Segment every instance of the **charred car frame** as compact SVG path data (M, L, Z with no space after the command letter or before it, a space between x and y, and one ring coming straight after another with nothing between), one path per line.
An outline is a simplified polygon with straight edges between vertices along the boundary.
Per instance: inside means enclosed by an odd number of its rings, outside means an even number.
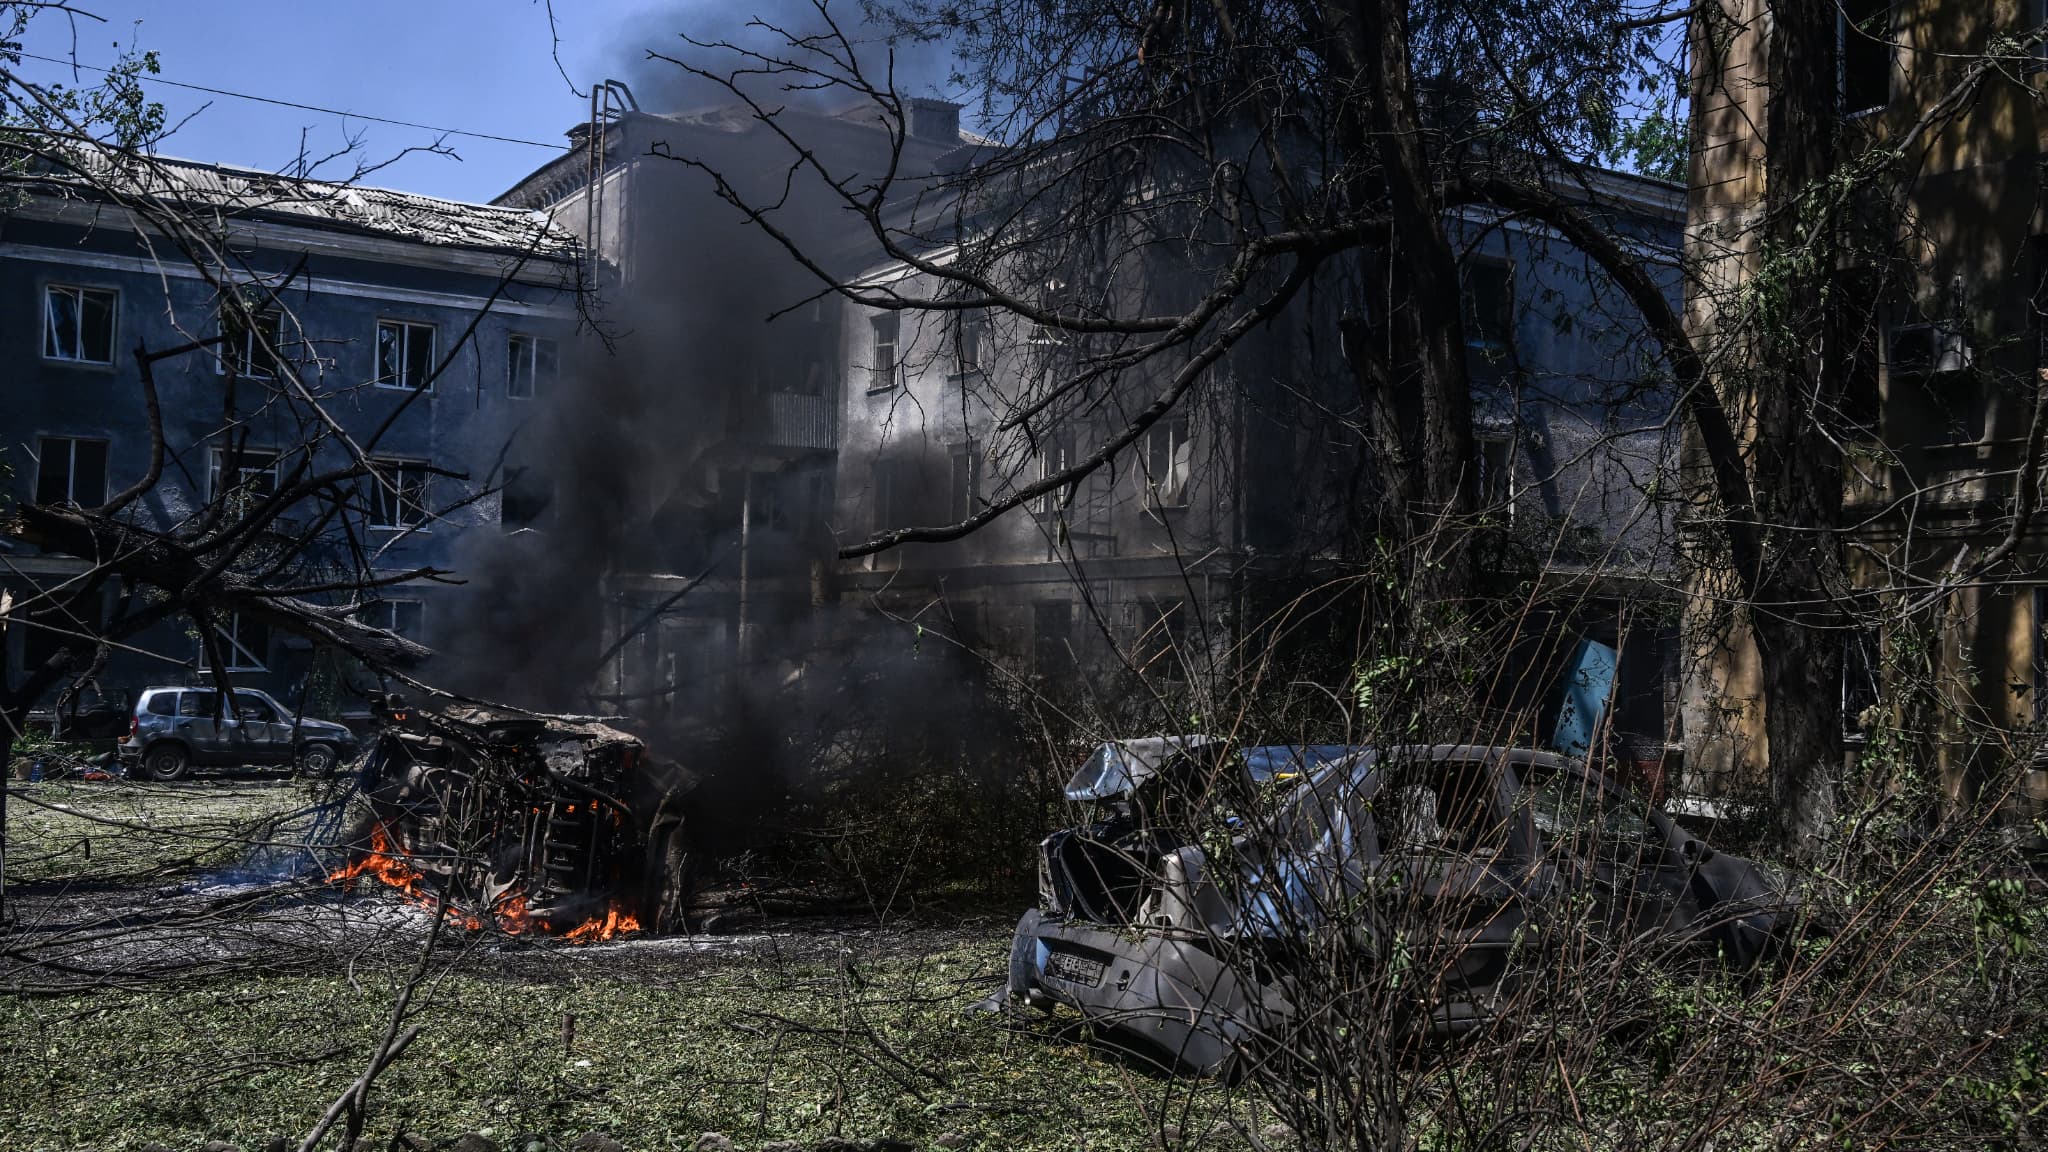
M1457 1033L1488 1019L1564 923L1559 909L1581 909L1569 929L1656 949L1661 956L1712 956L1747 966L1779 945L1793 905L1786 888L1746 860L1716 851L1579 760L1532 749L1462 745L1363 748L1290 746L1242 749L1197 735L1103 744L1067 786L1065 795L1094 809L1091 822L1053 834L1041 844L1041 905L1023 915L1014 937L1006 995L1012 1003L1077 1008L1106 1038L1176 1071L1220 1075L1288 1025L1305 940L1340 935L1374 958L1425 951L1431 958L1396 1030L1407 1035Z

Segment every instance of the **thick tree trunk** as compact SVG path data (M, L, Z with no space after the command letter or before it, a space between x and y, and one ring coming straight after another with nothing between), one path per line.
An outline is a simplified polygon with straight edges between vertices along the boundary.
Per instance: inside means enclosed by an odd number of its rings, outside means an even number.
M1760 279L1780 286L1774 302L1760 309L1749 368L1755 405L1753 460L1758 517L1766 535L1750 613L1763 676L1768 761L1778 830L1787 844L1806 856L1816 851L1835 813L1835 783L1840 764L1842 641L1848 622L1830 594L1841 586L1837 533L1842 507L1842 463L1837 441L1824 430L1838 409L1848 357L1840 354L1842 294L1828 290L1846 253L1831 184L1838 168L1841 124L1837 95L1838 13L1834 5L1782 2L1774 4L1768 46L1767 155Z

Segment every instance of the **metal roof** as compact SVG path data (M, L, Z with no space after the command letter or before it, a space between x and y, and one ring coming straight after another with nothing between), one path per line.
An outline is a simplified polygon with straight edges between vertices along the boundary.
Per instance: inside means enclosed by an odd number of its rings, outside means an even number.
M551 223L547 213L440 199L396 190L290 176L224 165L101 150L78 156L70 170L45 169L27 179L45 193L100 199L110 190L122 195L148 197L232 219L254 219L377 235L434 246L490 250L560 259L574 258L580 245L576 235Z

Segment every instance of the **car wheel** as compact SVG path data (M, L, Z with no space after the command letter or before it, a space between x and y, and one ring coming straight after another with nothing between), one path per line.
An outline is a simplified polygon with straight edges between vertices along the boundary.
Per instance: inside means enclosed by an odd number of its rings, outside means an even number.
M160 781L173 781L185 776L190 765L189 753L181 746L173 744L162 744L151 749L144 758L145 775L149 778Z
M305 747L301 753L299 761L301 771L308 776L323 777L332 774L338 762L338 757L334 748L324 744L312 744Z

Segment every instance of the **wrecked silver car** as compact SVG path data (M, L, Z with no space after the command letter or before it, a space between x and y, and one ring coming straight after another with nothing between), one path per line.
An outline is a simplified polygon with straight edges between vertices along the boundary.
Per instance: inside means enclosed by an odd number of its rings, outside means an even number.
M1455 1033L1486 1019L1539 949L1557 909L1591 909L1572 927L1668 950L1715 950L1729 963L1750 964L1774 946L1788 901L1781 888L1747 861L1715 851L1578 760L1532 749L1462 745L1394 747L1289 746L1243 749L1199 735L1116 742L1099 747L1065 792L1094 809L1092 822L1051 835L1041 844L1040 906L1024 914L1014 938L1006 993L1013 1003L1077 1008L1108 1039L1172 1070L1219 1075L1290 1016L1290 968L1309 940L1335 933L1420 974L1409 1032Z

